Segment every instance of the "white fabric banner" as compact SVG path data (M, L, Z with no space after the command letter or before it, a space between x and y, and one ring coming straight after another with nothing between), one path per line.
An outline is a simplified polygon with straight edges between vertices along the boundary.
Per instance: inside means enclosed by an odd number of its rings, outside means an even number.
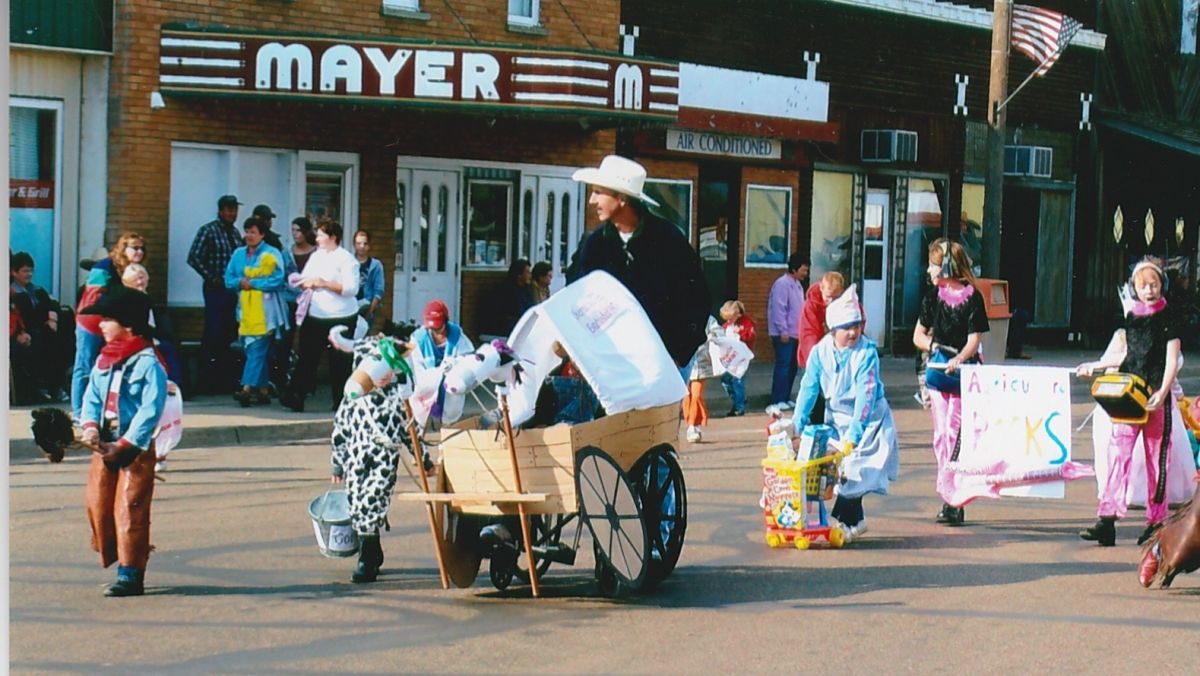
M961 444L955 475L960 500L950 504L963 504L962 498L1012 496L1052 498L1065 498L1065 484L1062 478L1072 478L1073 470L1062 476L1063 470L1071 467L1071 414L1070 390L1072 371L1064 368L999 365L962 367L962 413Z

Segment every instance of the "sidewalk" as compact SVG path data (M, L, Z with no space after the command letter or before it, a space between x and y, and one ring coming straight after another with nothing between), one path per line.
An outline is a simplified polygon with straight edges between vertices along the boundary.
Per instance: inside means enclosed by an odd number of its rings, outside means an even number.
M333 415L327 385L321 385L317 394L306 401L306 413L293 413L274 401L270 405L242 408L230 396L201 396L185 402L184 434L178 449L218 446L256 445L281 445L298 441L327 439L331 431ZM885 357L881 359L885 389L892 408L898 410L919 408L912 395L917 390L913 357ZM33 441L30 427L32 406L9 409L10 462L26 462L44 457ZM768 405L772 374L772 364L754 362L747 375L747 415L744 424L756 426L762 423L755 414ZM1036 350L1032 360L1010 360L1005 363L1017 366L1041 366L1072 367L1099 355L1083 350L1045 348ZM705 388L705 398L713 418L723 418L731 403L717 379L712 379ZM1200 359L1186 364L1180 377L1185 392L1192 395L1200 393ZM1071 399L1076 402L1090 401L1088 381L1076 380ZM478 413L478 405L469 398L463 417Z

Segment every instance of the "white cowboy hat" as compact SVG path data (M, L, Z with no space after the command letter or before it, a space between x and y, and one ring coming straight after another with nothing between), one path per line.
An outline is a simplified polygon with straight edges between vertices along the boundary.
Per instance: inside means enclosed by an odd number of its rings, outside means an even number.
M659 206L658 202L643 192L646 170L642 165L627 158L615 155L607 155L598 168L585 168L575 171L571 178L577 181L604 188L636 198L652 206Z

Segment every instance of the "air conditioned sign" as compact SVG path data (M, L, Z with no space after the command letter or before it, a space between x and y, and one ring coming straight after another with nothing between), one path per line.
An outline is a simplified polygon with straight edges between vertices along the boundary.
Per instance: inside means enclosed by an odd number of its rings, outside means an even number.
M488 46L373 41L190 31L164 27L161 38L159 87L163 93L243 95L281 99L300 98L500 109L580 112L674 120L678 110L678 64L608 53L554 51Z
M666 149L673 151L691 153L753 159L781 159L781 144L779 140L765 138L719 134L710 132L675 129L668 129L666 136Z

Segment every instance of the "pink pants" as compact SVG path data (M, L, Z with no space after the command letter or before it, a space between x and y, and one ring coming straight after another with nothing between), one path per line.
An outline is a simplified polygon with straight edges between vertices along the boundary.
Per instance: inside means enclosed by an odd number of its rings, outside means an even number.
M1142 435L1148 485L1146 505L1146 523L1153 524L1163 521L1167 514L1167 504L1165 481L1170 442L1170 433L1172 398L1168 397L1158 409L1150 413L1146 423L1139 425L1114 423L1112 437L1108 447L1108 471L1102 490L1097 512L1099 516L1125 517L1127 509L1125 498L1133 450L1140 431Z
M931 402L931 408L933 419L933 451L937 466L937 490L940 495L950 495L953 491L953 486L945 467L952 459L958 439L961 426L961 395L939 391L931 388L928 391Z

